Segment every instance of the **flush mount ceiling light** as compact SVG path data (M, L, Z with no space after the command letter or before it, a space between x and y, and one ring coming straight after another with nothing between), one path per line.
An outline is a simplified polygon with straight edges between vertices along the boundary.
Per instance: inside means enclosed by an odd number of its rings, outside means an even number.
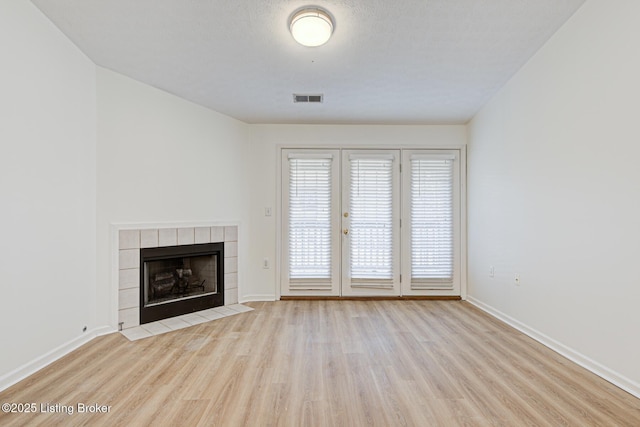
M314 47L322 45L326 43L332 35L334 24L332 19L328 12L323 9L315 7L309 7L296 12L292 17L290 21L290 30L293 37L299 44L310 47Z

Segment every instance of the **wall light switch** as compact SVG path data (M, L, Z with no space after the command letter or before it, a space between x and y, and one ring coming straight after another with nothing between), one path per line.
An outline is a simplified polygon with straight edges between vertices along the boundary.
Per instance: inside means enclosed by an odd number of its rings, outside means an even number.
M490 266L489 269L489 277L492 278L495 276L495 270L494 266Z
M520 285L520 276L517 272L514 277L514 282L516 285Z
M266 258L266 256L263 260L263 269L269 269L270 267L270 265L269 258Z
M264 212L266 213L264 213L266 217L268 217L272 216L272 211L271 207L265 207Z

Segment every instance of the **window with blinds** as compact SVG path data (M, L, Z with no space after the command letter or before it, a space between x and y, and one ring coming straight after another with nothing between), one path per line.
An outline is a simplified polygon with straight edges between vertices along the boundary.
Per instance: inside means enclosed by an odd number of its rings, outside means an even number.
M332 160L330 156L319 157L299 157L289 156L289 279L331 279L331 237L332 233L331 220L331 164Z
M410 205L411 235L411 268L412 282L453 282L454 260L453 196L454 190L453 170L455 157L451 156L416 156L411 156Z
M350 254L350 276L354 279L393 279L393 179L393 156L369 158L356 156L350 156L349 221L350 225L349 232L351 249Z

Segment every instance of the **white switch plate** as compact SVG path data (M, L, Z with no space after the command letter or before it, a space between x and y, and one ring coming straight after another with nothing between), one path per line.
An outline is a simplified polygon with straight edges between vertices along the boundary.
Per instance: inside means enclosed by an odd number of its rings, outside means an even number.
M514 282L516 285L520 285L520 276L517 272L514 277Z
M270 217L272 215L272 211L271 207L265 207L264 212L266 217Z
M495 268L494 266L490 266L489 269L489 277L492 278L495 276Z
M263 260L263 269L269 269L270 267L270 265L269 258L266 258L266 256Z

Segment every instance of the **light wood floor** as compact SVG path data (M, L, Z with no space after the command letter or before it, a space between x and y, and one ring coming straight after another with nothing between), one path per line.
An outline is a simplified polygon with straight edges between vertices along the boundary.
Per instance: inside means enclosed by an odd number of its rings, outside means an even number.
M640 401L464 302L454 301L283 301L267 303L248 303L256 310L132 343L118 333L99 338L0 394L0 402L28 402L73 405L78 403L112 405L108 414L0 414L0 425L208 426L212 425L247 426L404 426L524 426L640 426Z

